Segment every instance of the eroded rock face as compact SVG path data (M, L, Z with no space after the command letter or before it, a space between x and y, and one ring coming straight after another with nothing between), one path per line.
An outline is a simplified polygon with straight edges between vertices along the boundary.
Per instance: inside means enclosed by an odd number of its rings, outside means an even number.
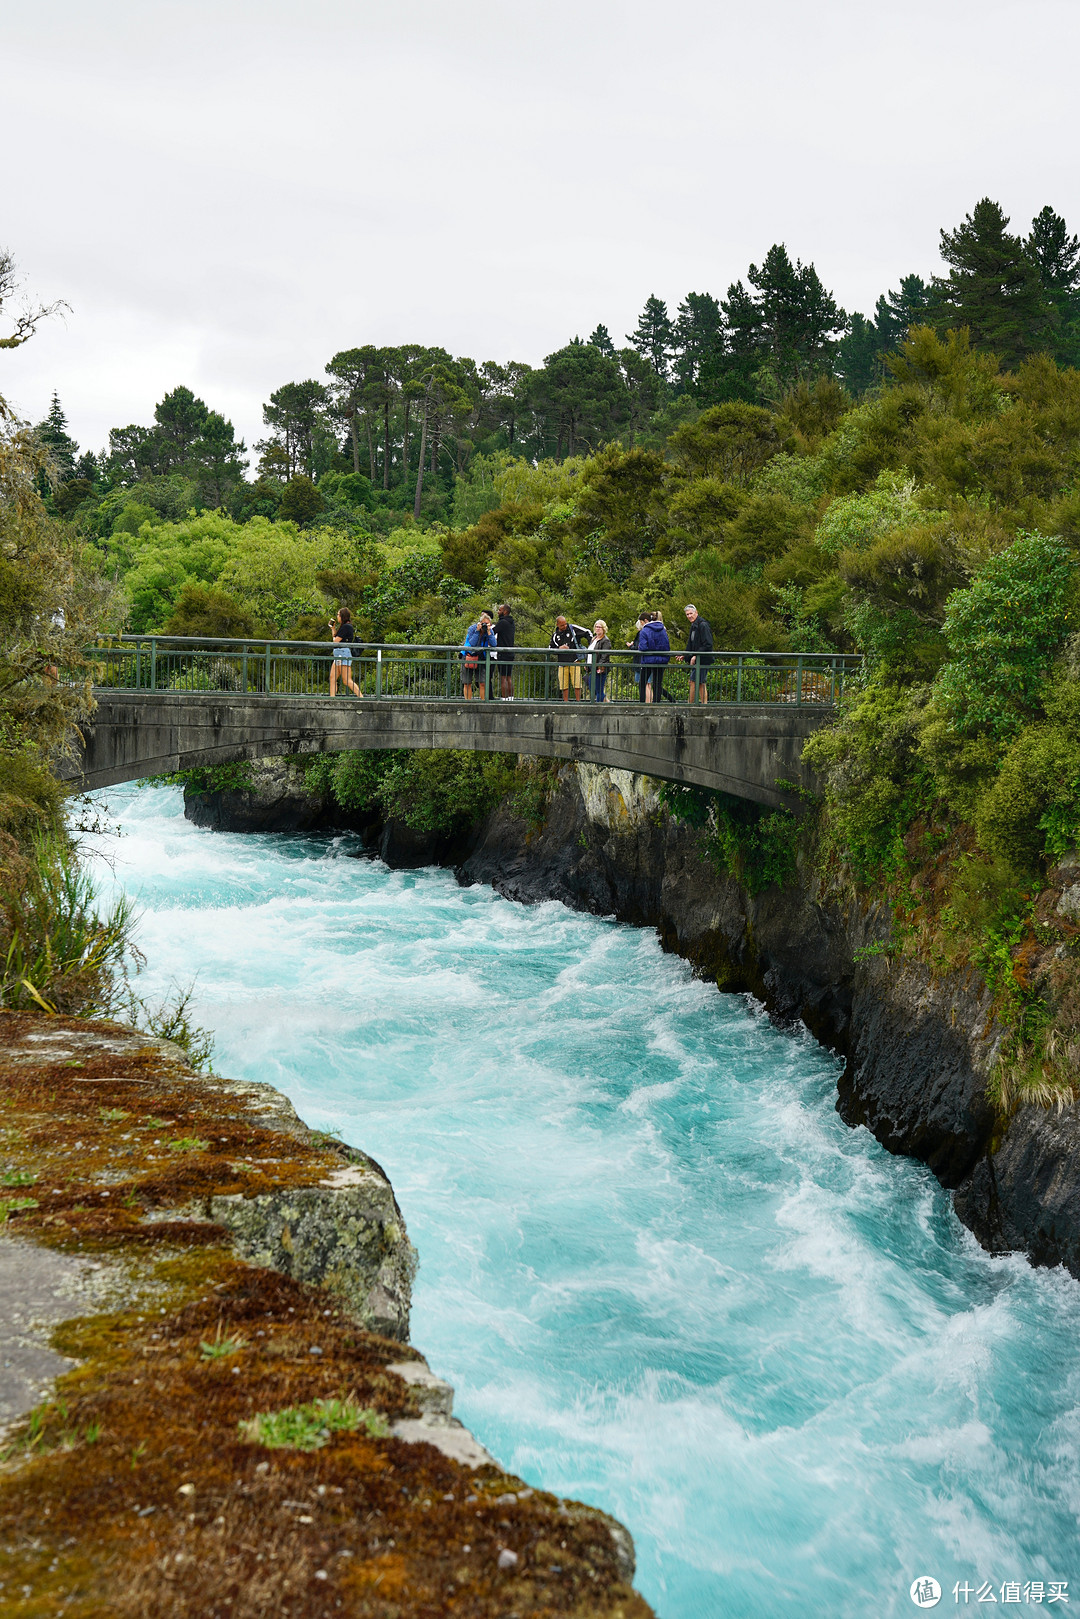
M383 1336L408 1341L411 1284L416 1271L416 1256L408 1237L389 1181L371 1160L364 1159L330 1175L323 1185L252 1197L238 1195L210 1197L207 1204L208 1217L229 1230L238 1253L252 1263L270 1267L299 1281L319 1284L335 1295L362 1326Z

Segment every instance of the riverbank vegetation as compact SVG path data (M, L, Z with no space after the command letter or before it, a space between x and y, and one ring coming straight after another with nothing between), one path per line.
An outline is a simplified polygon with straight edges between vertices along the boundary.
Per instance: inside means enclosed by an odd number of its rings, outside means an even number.
M687 600L711 622L716 646L758 652L859 652L865 665L838 721L808 747L824 796L798 837L837 886L890 900L898 945L986 973L1011 1032L1001 1098L1071 1094L1080 1036L1080 982L1073 986L1075 922L1040 901L1080 837L1080 641L1076 589L1080 488L1080 241L1049 206L1018 234L998 204L984 198L955 229L941 231L941 273L903 276L869 316L845 314L816 272L777 245L722 297L689 292L673 315L653 296L621 348L602 324L548 356L542 367L473 361L420 345L344 348L327 361L323 379L284 384L267 400L255 467L230 424L184 387L164 396L150 425L117 428L101 455L79 454L57 401L37 434L57 481L42 484L42 511L89 554L123 600L131 630L326 639L329 610L348 604L363 639L455 643L479 608L510 601L522 643L545 643L556 610L585 623L603 616L618 647L644 605L678 626ZM460 824L511 783L505 763L435 757L374 762L366 755L318 766L343 804L366 799L426 830ZM706 806L716 857L751 886L782 880L793 869L793 829L720 802Z

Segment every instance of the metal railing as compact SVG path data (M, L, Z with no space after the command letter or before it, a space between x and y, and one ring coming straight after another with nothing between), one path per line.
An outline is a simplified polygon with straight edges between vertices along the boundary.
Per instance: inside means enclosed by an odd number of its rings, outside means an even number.
M582 651L568 659L543 648L516 647L509 658L486 649L468 655L459 647L352 643L350 662L338 662L335 678L338 695L352 696L346 677L367 698L461 701L469 688L473 699L501 696L501 677L509 677L511 700L532 705L560 701L642 702L647 679L660 686L661 701L687 703L691 678L707 682L709 703L752 705L778 703L831 708L841 699L845 679L861 663L857 657L828 654L767 654L717 651L703 656L699 670L675 650L665 666L648 665L638 652L614 650L596 655ZM255 693L300 697L327 696L336 652L329 642L127 635L87 648L97 689L194 692Z

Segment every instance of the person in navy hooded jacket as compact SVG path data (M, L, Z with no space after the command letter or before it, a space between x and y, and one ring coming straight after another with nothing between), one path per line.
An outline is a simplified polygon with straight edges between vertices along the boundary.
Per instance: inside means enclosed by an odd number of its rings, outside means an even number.
M651 612L643 626L638 639L638 649L641 656L642 673L641 693L645 703L657 703L661 701L664 669L670 660L670 642L659 613Z

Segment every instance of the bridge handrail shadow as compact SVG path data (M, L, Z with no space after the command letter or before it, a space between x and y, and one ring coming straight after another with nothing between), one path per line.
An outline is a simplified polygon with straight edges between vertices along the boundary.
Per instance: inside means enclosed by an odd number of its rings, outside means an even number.
M291 641L287 639L123 635L85 649L95 668L94 689L192 692L251 693L302 698L326 695L336 650L330 642ZM561 659L547 648L515 647L510 657L486 649L476 653L476 666L467 668L461 646L352 642L346 670L364 698L461 702L467 678L474 697L500 695L500 674L511 674L512 702L535 704L596 697L598 666L586 651ZM841 701L845 682L863 661L850 655L713 651L704 655L696 670L674 650L663 672L663 693L668 702L688 702L691 676L707 684L710 703L744 706L778 703L829 709ZM598 655L607 662L602 699L616 703L640 702L643 657L635 651L612 650ZM339 691L349 695L339 664Z

